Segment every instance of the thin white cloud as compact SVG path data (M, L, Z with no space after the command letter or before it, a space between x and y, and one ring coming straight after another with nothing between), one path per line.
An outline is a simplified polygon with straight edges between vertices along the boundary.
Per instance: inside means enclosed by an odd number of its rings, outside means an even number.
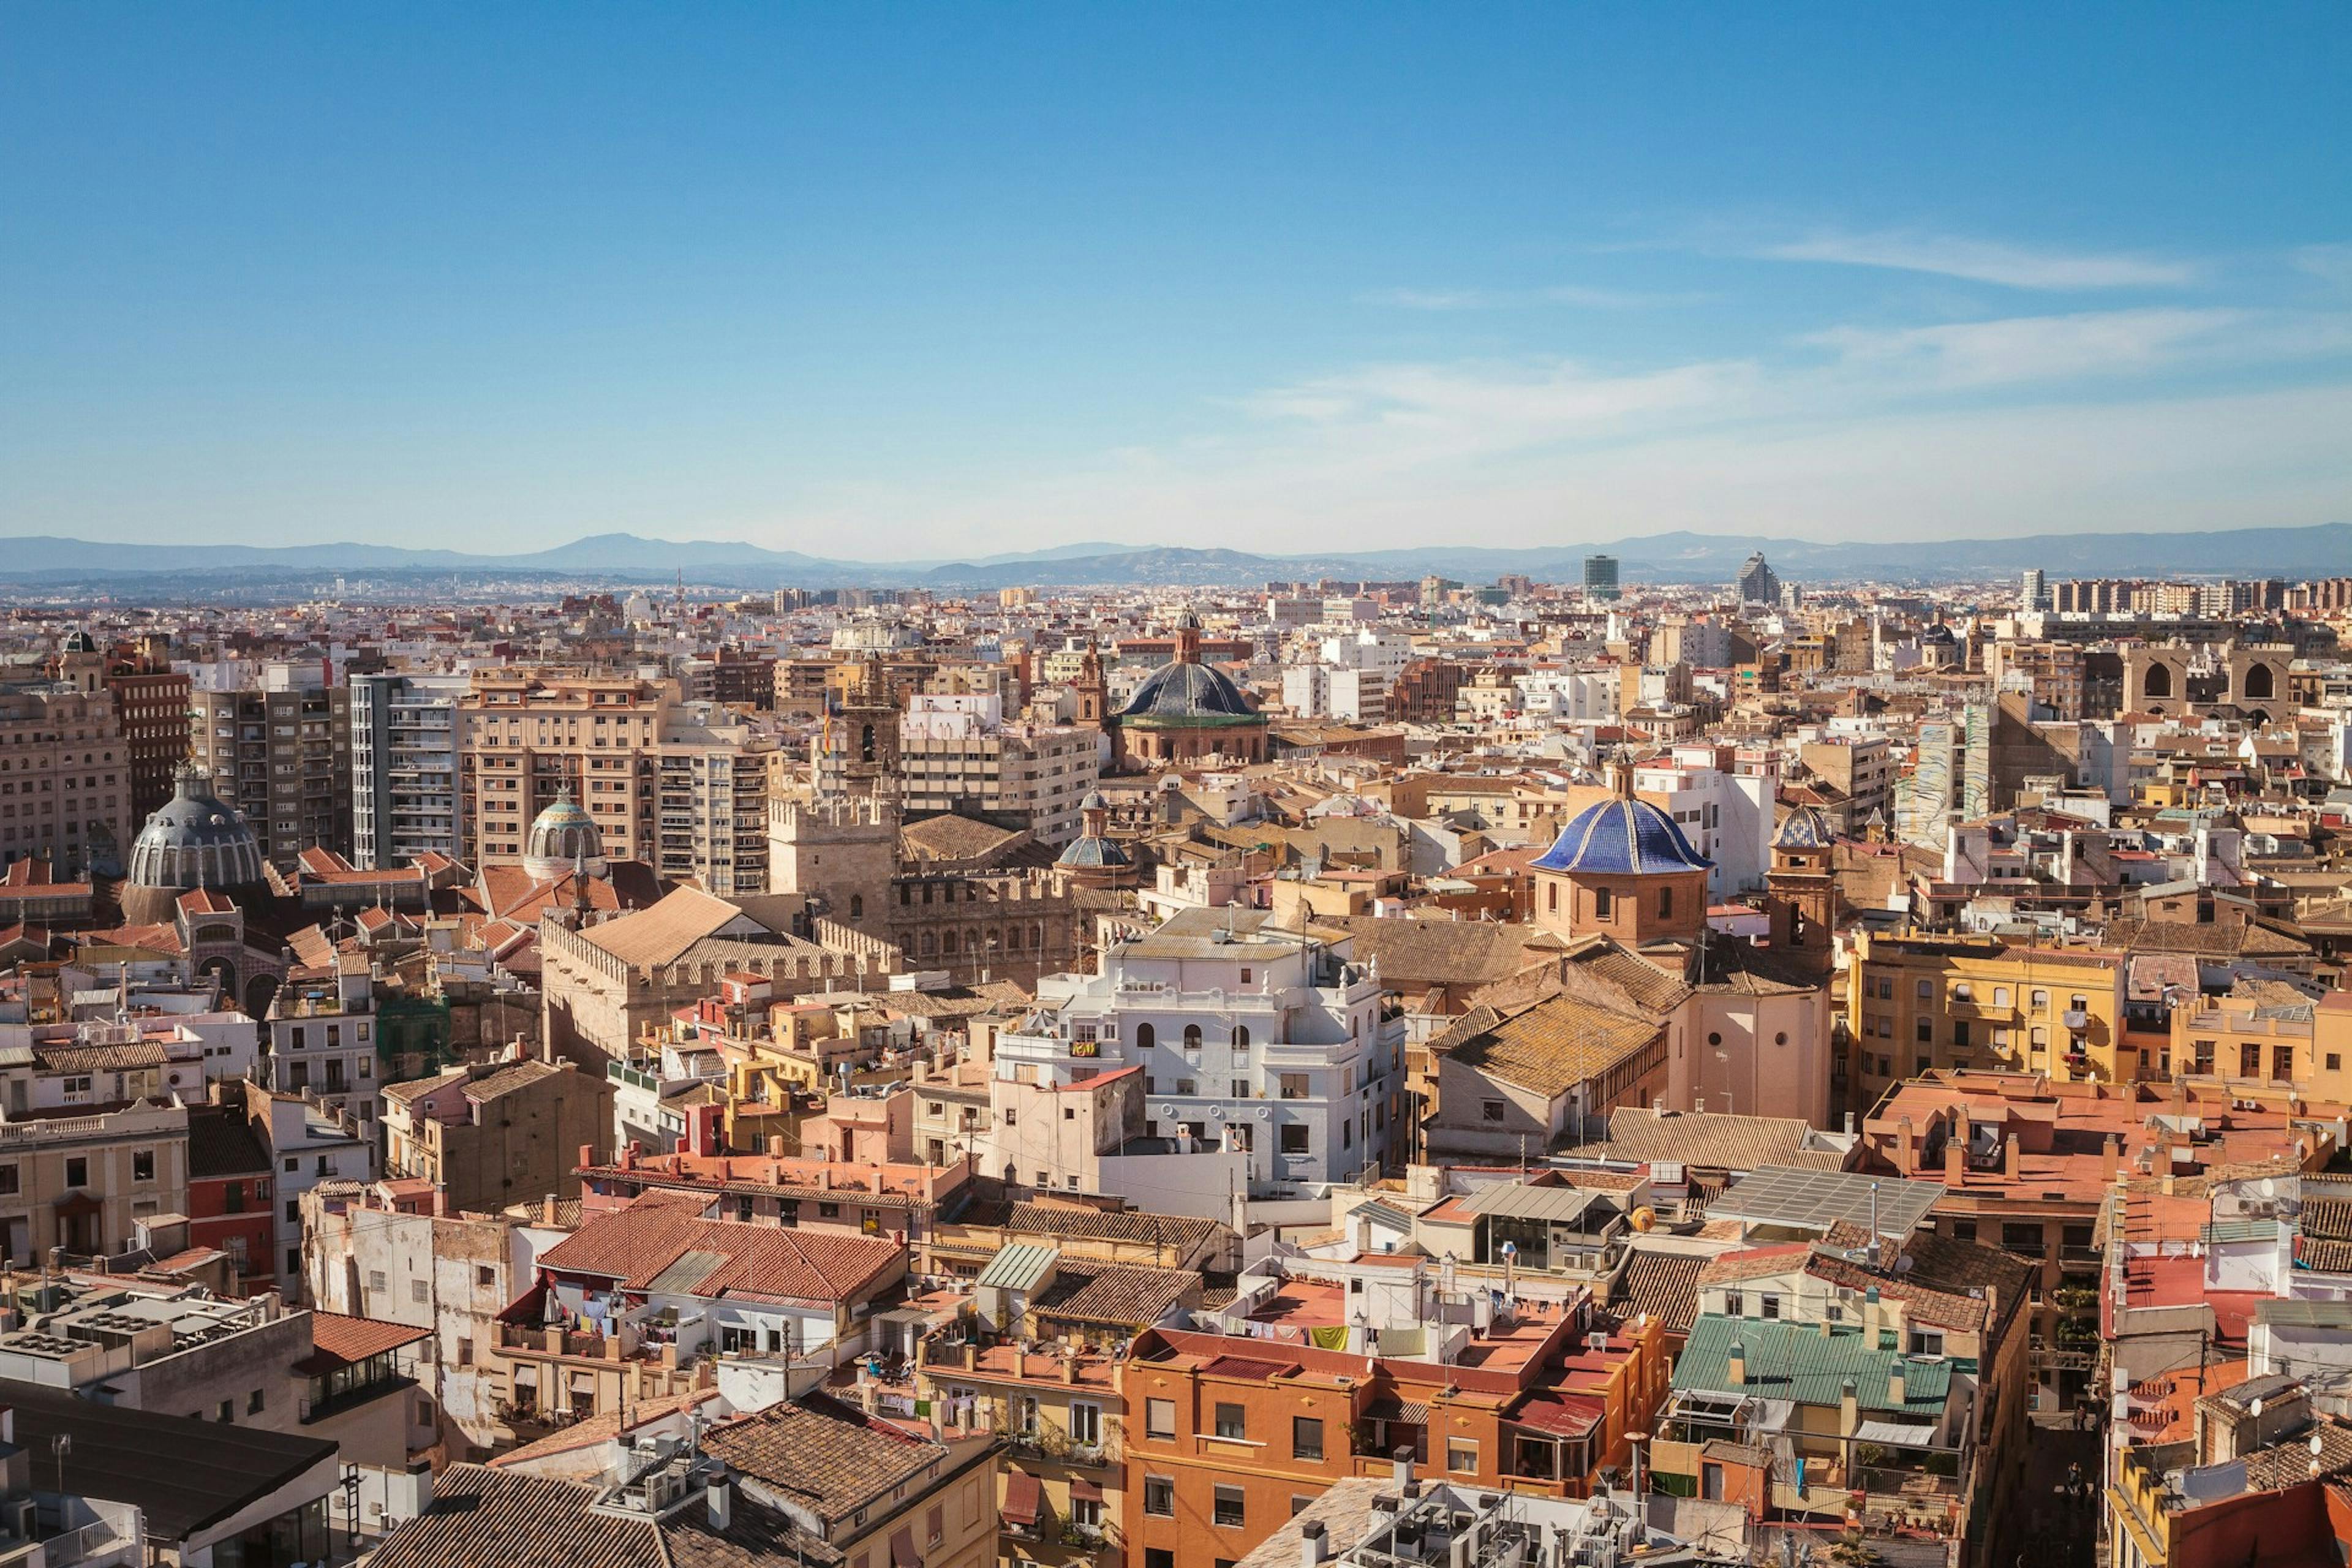
M2352 289L2352 243L2305 246L2294 252L2292 258L2297 269L2338 288Z
M1883 373L1907 373L1935 385L1979 385L2132 374L2158 369L2199 350L2229 350L2228 333L2247 322L2247 312L2227 309L2158 309L2016 318L1902 329L1838 328L1811 335L1804 341L1832 350L1844 365Z
M1597 310L1643 310L1694 303L1706 299L1702 294L1633 290L1575 284L1563 284L1520 289L1396 288L1369 290L1356 296L1360 303L1398 309L1439 312L1517 309L1554 305Z
M2024 289L2058 291L2133 288L2179 288L2197 282L2201 269L2193 263L2119 253L2087 253L2036 249L1997 242L1909 231L1855 233L1824 231L1802 238L1761 246L1751 253L1768 259L1813 262L1920 272Z

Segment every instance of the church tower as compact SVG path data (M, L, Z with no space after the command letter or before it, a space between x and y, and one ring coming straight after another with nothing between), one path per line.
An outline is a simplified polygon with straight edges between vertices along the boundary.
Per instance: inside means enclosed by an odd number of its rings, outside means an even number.
M1107 715L1107 684L1101 658L1094 638L1089 637L1075 688L1077 709L1076 721L1081 725L1102 727Z
M1770 845L1770 862L1766 879L1769 942L1773 949L1797 958L1814 973L1826 976L1833 963L1832 939L1837 896L1833 860L1835 835L1826 816L1818 807L1804 805L1795 808L1779 827Z

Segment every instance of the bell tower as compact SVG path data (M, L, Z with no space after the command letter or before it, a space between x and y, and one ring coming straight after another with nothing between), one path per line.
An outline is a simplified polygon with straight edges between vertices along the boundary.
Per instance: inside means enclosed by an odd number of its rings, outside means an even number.
M1791 813L1773 837L1766 881L1769 942L1773 949L1791 955L1817 975L1826 975L1832 965L1832 940L1837 897L1834 858L1835 834L1820 808L1803 805Z
M1107 685L1101 658L1095 639L1089 636L1075 687L1076 700L1076 722L1099 728L1105 723L1107 705Z

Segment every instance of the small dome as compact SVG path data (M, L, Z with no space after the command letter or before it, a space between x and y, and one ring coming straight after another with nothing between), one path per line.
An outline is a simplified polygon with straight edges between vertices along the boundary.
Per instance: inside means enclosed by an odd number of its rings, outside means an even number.
M1254 720L1258 716L1236 684L1220 669L1196 662L1176 661L1164 666L1144 680L1118 718L1166 722L1227 722Z
M541 879L556 878L584 863L591 874L601 875L604 869L600 830L589 814L574 801L567 783L555 801L539 814L530 826L523 862L527 869Z
M85 630L77 630L67 637L62 646L62 651L71 654L82 654L94 653L98 650L92 637Z
M138 887L184 891L205 888L236 888L259 884L265 879L264 862L256 834L239 813L216 798L209 772L184 764L176 774L174 797L152 814L131 847L127 880Z
M1106 796L1098 790L1092 790L1080 802L1080 811L1109 811L1109 804Z
M1116 841L1103 837L1087 837L1078 838L1066 847L1056 861L1057 866L1076 869L1112 869L1124 868L1133 864L1129 850Z
M1713 863L1697 853L1668 814L1646 801L1621 795L1592 805L1572 818L1549 850L1532 863L1534 868L1563 872L1649 875L1708 869Z
M1784 849L1815 849L1831 847L1836 836L1825 814L1817 806L1805 805L1795 807L1781 823L1771 842L1771 847Z

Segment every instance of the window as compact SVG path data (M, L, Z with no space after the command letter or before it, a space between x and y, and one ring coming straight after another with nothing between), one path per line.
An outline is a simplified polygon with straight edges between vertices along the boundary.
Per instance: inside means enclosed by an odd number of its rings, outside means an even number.
M2046 1011L2049 1002L2049 993L2042 989L2035 989L2031 992L2031 1007L2037 1011Z
M419 1304L426 1303L428 1298L428 1288L427 1281L422 1278L411 1280L411 1288L412 1302Z
M76 1187L89 1185L88 1162L86 1157L73 1157L67 1160L65 1169L65 1181L67 1185Z
M1145 1436L1150 1438L1172 1439L1176 1434L1174 1402L1164 1399L1147 1399L1145 1415Z
M1915 1328L1909 1331L1907 1348L1908 1353L1918 1356L1939 1356L1943 1354L1944 1336L1940 1331Z
M0 1165L0 1195L16 1195L20 1190L18 1167L13 1163Z
M1279 1128L1279 1152L1286 1155L1306 1155L1311 1153L1310 1128L1302 1123L1287 1123Z
M1073 1443L1089 1447L1097 1446L1101 1441L1101 1413L1098 1405L1074 1402L1068 1408L1068 1436Z
M284 1218L289 1223L299 1223L300 1217L299 1205L299 1200L289 1199L284 1203Z
M1144 1554L1144 1568L1175 1568L1174 1553L1169 1548L1146 1548Z
M2011 989L2006 986L1996 985L1993 989L1993 1005L1999 1008L2005 1008L2011 1005Z
M1612 914L1612 899L1611 890L1606 888L1594 889L1593 910L1595 918L1604 920L1611 918Z
M1280 1098L1286 1100L1302 1100L1311 1097L1311 1079L1309 1074L1303 1072L1282 1072L1278 1079L1278 1090Z
M1761 1295L1759 1308L1761 1317L1766 1320L1778 1320L1780 1315L1780 1298L1776 1294L1767 1294Z
M220 1401L217 1409L217 1421L222 1424L234 1424L234 1399Z
M1951 990L1951 997L1954 1002L1964 1003L1972 1000L1972 989L1969 982L1954 982Z
M1472 1439L1448 1438L1445 1447L1446 1468L1451 1474L1475 1475L1478 1469L1478 1445Z
M1245 1440L1246 1436L1244 1408L1242 1405L1220 1402L1214 1405L1214 1434L1220 1438L1234 1440Z
M1182 1036L1182 1048L1188 1052L1196 1052L1201 1049L1202 1041L1202 1031L1197 1024L1185 1026Z
M290 1276L300 1273L300 1255L299 1247L287 1249L284 1271Z
M256 1415L263 1413L265 1406L265 1390L257 1387L249 1393L247 1408L249 1415Z
M2002 1226L2001 1246L2006 1249L2042 1257L2045 1252L2043 1228L2040 1223L2006 1222Z
M1213 1519L1215 1525L1222 1528L1241 1528L1244 1523L1244 1490L1241 1487L1220 1485L1214 1490Z
M382 1270L370 1270L368 1276L368 1290L374 1292L382 1292L387 1289L387 1274Z
M1726 1291L1724 1311L1727 1316L1744 1316L1744 1297L1742 1292L1736 1290Z
M1669 888L1660 888L1658 901L1658 914L1661 919L1671 918L1673 913L1673 889Z
M1488 1122L1500 1122L1505 1120L1506 1101L1499 1100L1484 1100L1481 1105L1482 1120Z
M1293 1417L1292 1455L1297 1458L1320 1461L1324 1457L1324 1423L1318 1418Z
M155 1155L152 1150L134 1151L132 1157L132 1175L135 1182L146 1183L155 1181Z
M1146 1050L1152 1048L1156 1042L1156 1032L1152 1025L1147 1022L1138 1025L1136 1038L1139 1048Z
M1932 1003L1935 998L1935 983L1931 980L1923 978L1915 982L1915 993L1916 1000L1923 1003Z

